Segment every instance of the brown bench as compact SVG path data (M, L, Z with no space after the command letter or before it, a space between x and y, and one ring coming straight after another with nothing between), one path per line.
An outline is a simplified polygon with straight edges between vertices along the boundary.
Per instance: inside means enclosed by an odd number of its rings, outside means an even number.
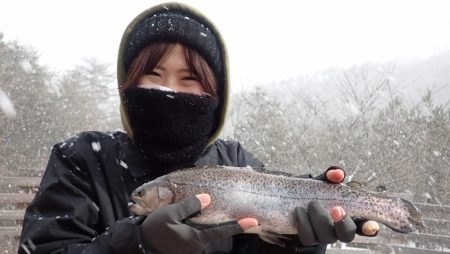
M388 243L362 243L355 242L347 245L341 249L329 248L326 253L354 253L347 250L354 250L356 249L361 251L365 250L367 252L359 252L362 253L371 253L369 254L378 253L394 253L417 254L437 254L450 253L446 250L438 249L433 249L423 248L411 246L405 246L391 245ZM333 252L336 250L342 250L345 252Z
M15 193L32 192L36 192L41 180L41 177L0 177L0 193Z
M38 187L42 177L4 177L4 176L0 178L0 220L2 227L0 228L2 231L4 226L21 226L25 209L32 200Z
M0 237L3 238L14 238L20 236L21 231L21 227L17 226L13 227L0 227Z
M25 209L32 200L37 190L41 180L41 177L34 173L35 176L26 177L6 176L0 176L0 224L1 222L0 231L0 249L5 253L16 253L19 240L20 237Z
M7 210L16 209L25 209L30 202L33 198L35 193L37 190L41 180L41 177L16 177L4 176L0 178L0 209L2 210L9 209Z
M361 245L368 244L380 244L393 246L408 247L415 247L428 249L432 250L437 249L437 250L446 249L450 249L450 236L446 235L435 235L418 233L402 234L398 234L394 235L390 233L383 235L381 232L378 237L372 238L363 237L359 237L355 239L354 243L350 243L347 245L354 246L354 244L360 247Z
M17 210L0 210L0 220L15 220L13 221L21 220L23 219L25 211L24 209L19 209Z
M31 202L35 195L34 193L0 193L0 204L4 205L7 204L14 205L19 209L25 209L27 205Z
M427 219L426 219L422 220L425 222L426 228L419 230L419 232L424 234L443 235L449 235L450 233L450 220Z
M450 206L446 205L440 206L442 205L438 205L419 203L415 203L416 207L422 212L423 216L423 218L427 218L434 219L450 221Z
M442 234L428 234L420 231L407 234L396 233L382 224L381 230L378 236L373 238L368 237L356 236L353 242L345 244L336 244L335 248L349 248L347 247L363 249L364 248L385 253L410 253L411 248L421 250L424 252L411 252L412 253L431 253L431 251L446 251L450 250L450 235L449 228L445 228L450 222L446 221L441 224L434 225L431 227L437 226L439 229L432 229L432 231L439 231L444 233Z

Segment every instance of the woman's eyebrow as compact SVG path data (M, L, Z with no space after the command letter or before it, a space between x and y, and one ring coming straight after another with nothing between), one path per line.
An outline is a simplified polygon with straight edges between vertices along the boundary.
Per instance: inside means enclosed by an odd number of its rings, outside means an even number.
M192 73L190 69L186 68L182 68L184 69L179 69L178 72L183 72Z
M181 68L183 69L179 69L176 71L180 73L183 72L191 73L191 70L188 68ZM154 69L156 70L167 71L165 70L167 69L162 66L155 66Z

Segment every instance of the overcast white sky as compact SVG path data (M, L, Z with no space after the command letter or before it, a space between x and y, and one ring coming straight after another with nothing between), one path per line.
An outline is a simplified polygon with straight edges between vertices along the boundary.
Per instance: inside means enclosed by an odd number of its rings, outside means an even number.
M232 76L234 84L261 83L288 78L310 73L335 65L344 67L369 61L376 62L394 59L423 58L450 49L450 1L440 0L382 0L366 1L362 0L300 1L239 1L184 0L201 11L215 23L224 36L229 52ZM17 40L23 44L31 45L40 52L42 62L53 69L69 68L84 58L95 56L104 62L114 65L120 38L129 21L144 9L162 1L142 0L116 1L112 0L3 0L0 3L0 30L8 40Z

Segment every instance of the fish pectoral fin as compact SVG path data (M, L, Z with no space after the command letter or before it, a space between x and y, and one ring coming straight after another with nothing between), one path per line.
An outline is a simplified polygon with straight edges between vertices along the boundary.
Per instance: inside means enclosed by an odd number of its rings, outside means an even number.
M260 226L256 226L248 229L244 231L244 233L255 234L257 234L263 241L283 247L285 247L285 244L280 240L282 239L286 239L290 240L290 238L278 233L264 230Z
M215 210L204 209L200 213L193 217L188 218L188 219L192 224L209 225L218 225L224 223L230 222L236 220L229 213Z

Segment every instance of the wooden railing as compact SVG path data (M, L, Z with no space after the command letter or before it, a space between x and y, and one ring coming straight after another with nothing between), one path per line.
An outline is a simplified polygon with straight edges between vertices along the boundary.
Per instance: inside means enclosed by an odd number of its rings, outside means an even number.
M19 241L19 237L21 233L21 228L26 207L33 199L42 177L38 176L43 172L34 170L31 174L33 176L12 177L14 176L0 176L0 249L1 253L9 254L10 253L17 253L17 250Z
M422 211L424 220L427 227L418 232L407 234L396 233L384 226L377 237L371 238L357 236L353 242L345 244L339 242L329 246L327 253L337 254L346 253L352 254L367 253L409 253L413 254L424 253L450 253L450 206L441 206L428 204L414 203ZM22 177L0 176L0 249L1 253L16 253L24 214L26 208L33 198L41 179L41 176Z
M450 206L443 206L430 204L414 203L422 213L426 228L421 229L417 232L406 234L397 233L388 228L383 225L378 236L373 238L357 236L353 242L345 244L343 243L338 243L330 246L327 252L335 254L346 253L399 253L418 254L450 253Z

